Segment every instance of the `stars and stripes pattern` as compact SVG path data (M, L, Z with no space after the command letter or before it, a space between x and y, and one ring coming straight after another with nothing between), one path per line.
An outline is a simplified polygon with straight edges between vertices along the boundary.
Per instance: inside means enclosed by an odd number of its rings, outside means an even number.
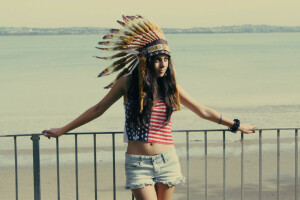
M166 106L163 99L161 97L154 106L151 114L150 121L147 125L147 127L143 128L138 127L137 129L134 129L129 126L129 115L131 114L129 110L129 101L125 106L125 112L126 116L125 129L126 132L128 137L128 140L138 140L146 142L156 143L169 144L174 144L174 143L171 132L171 120L170 122L166 124L165 122L166 116Z

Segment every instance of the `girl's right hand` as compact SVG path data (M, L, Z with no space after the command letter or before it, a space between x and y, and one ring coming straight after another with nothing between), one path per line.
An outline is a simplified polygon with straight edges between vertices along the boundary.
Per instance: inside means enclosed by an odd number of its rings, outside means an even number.
M41 132L45 135L44 136L49 138L50 140L50 137L58 137L64 134L66 132L61 128L53 128L49 130L44 130Z

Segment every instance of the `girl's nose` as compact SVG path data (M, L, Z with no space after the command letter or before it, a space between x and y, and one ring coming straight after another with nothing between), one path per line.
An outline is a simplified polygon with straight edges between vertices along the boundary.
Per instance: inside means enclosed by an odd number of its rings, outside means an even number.
M161 69L162 68L166 66L167 64L167 62L162 60L160 64Z

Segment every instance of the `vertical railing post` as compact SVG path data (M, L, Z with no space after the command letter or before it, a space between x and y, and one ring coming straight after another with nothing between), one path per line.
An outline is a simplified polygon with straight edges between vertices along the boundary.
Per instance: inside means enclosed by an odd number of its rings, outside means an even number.
M57 199L60 200L60 171L59 156L59 139L57 136L56 141L56 150L57 166Z
M75 176L76 182L76 200L80 199L79 198L79 194L78 187L79 189L78 178L78 143L77 134L75 134L75 174L76 178Z
M189 154L189 133L187 130L186 135L186 150L187 156L186 154L187 158L187 167L186 165L187 169L187 198L185 199L189 200L189 195L190 191L188 190L190 190L189 186L190 180L190 173L189 168L190 164L189 161L190 163Z
M277 200L281 199L280 198L280 129L278 129L277 132Z
M15 188L16 196L16 200L18 200L18 170L17 155L17 143L16 139L17 140L16 136L14 136L14 146L15 162Z
M39 146L39 142L40 138L39 135L32 135L31 139L33 143L33 166L34 184L34 200L41 200L40 182L40 157Z
M245 199L244 198L244 135L241 131L241 200Z
M295 200L298 200L298 129L295 129Z
M94 150L94 180L95 196L95 200L97 200L97 160L96 147L97 149L96 144L96 134L93 134Z
M261 200L262 194L262 130L259 130L259 200Z
M205 149L205 200L207 200L207 131L205 131L204 133L204 137L205 147L204 145Z
M112 148L113 152L113 199L116 200L116 180L115 165L115 135L116 134L112 133L112 145L113 143L112 147L113 149Z
M226 198L226 159L225 155L226 157L225 150L225 140L226 142L225 137L225 131L223 131L223 200L227 199Z

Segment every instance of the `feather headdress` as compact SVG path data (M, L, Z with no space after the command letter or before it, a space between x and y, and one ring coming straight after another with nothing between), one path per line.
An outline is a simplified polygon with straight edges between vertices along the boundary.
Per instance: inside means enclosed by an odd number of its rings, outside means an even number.
M103 70L98 76L99 77L105 76L121 70L121 72L117 75L116 79L104 88L111 88L118 79L122 76L131 73L137 66L139 73L139 79L140 113L143 109L143 82L146 66L146 59L152 56L159 54L166 54L170 56L170 49L166 38L162 30L156 24L149 20L139 15L133 16L126 16L122 15L123 21L116 21L123 27L120 29L111 29L109 34L105 35L103 38L104 41L100 41L98 44L107 47L95 47L101 50L110 51L117 51L117 53L111 56L107 57L102 57L94 56L97 58L107 60L115 60L112 64ZM179 97L177 93L178 99L178 108L180 109Z

